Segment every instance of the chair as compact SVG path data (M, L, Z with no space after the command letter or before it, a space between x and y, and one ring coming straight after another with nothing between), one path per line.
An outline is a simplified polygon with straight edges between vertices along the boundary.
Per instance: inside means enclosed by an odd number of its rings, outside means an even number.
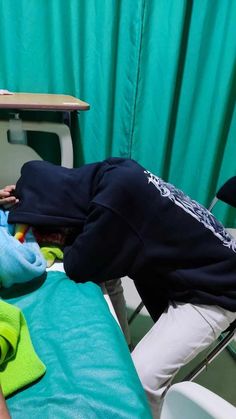
M222 398L199 384L188 382L181 382L183 383L178 383L171 386L166 395L161 413L160 419L236 419L236 408Z
M231 347L230 343L233 341L236 330L236 319L221 335L218 342L215 346L205 358L202 362L201 362L187 375L185 377L183 381L191 381L197 377L227 346L231 354L235 356L235 350ZM219 200L235 208L236 208L236 175L227 180L217 192L211 203L209 207L210 212Z
M42 160L38 153L26 144L13 144L8 141L8 131L10 131L10 121L0 121L0 168L1 172L0 181L0 188L5 186L7 184L15 184L20 175L21 168L24 163L30 160ZM30 131L35 131L53 133L58 135L61 154L61 165L69 168L73 167L73 154L72 141L69 128L65 124L46 122L33 122L23 121L20 125L25 132Z
M223 185L218 191L212 201L209 207L209 211L211 211L217 202L219 200L220 200L227 204L236 208L236 176L234 176L227 180Z
M191 381L195 379L204 369L207 369L207 367L225 348L233 341L235 332L236 332L236 319L235 321L231 323L229 327L224 331L214 347L197 366L186 375L182 381ZM230 351L233 353L233 349Z
M217 344L216 345L202 362L198 364L196 368L195 368L185 377L183 381L191 381L205 369L209 363L211 363L219 354L226 346L234 357L236 353L234 349L230 344L234 338L234 335L236 331L236 319L227 329L221 336ZM236 208L236 175L227 180L217 192L211 203L209 207L210 212L219 200L223 202L232 207ZM129 325L133 322L144 306L143 302L140 303L131 315L128 321Z

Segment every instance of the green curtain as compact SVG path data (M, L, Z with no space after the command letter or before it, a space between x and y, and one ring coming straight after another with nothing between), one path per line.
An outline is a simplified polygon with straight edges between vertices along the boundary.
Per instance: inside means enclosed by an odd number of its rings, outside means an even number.
M14 91L72 94L90 103L90 111L80 113L74 142L75 150L75 165L100 160L110 156L132 157L152 171L171 182L202 203L208 205L217 188L229 177L235 175L236 135L236 119L235 108L236 86L235 60L236 52L236 0L30 0L0 0L0 87ZM218 205L217 216L229 225L236 226L234 211L229 212Z

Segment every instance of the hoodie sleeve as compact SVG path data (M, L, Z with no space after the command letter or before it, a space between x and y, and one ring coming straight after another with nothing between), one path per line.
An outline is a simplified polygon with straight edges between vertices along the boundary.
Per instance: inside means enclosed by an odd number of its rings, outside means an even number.
M66 248L64 254L64 266L66 274L77 282L84 282L91 281L97 283L127 275L130 269L133 264L141 244L140 240L136 234L124 219L122 219L119 215L108 209L100 205L93 205L91 209L82 233L77 238L71 246Z

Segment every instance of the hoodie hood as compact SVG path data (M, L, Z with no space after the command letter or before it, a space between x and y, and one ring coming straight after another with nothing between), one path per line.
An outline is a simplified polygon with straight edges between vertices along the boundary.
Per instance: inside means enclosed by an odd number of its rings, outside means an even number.
M80 227L85 221L91 199L93 187L96 175L102 163L96 163L84 165L80 168L70 169L55 165L46 161L31 161L24 164L21 170L21 176L16 185L15 194L19 199L19 203L13 207L10 211L8 219L9 223L24 223L35 226L44 225L61 226L59 227L73 226Z

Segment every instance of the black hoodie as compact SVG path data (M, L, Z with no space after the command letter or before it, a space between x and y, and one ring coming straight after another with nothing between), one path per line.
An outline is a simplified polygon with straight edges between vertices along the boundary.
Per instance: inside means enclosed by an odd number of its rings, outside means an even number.
M158 318L170 300L200 304L218 305L232 311L236 311L236 243L232 237L209 211L174 187L146 170L132 159L111 158L102 162L84 165L80 168L68 169L43 161L34 161L26 163L22 169L21 176L16 186L16 194L20 201L9 213L9 223L26 223L36 226L43 225L63 227L73 226L78 230L78 234L71 246L66 248L64 254L64 267L68 276L78 282L92 281L97 283L127 275L133 279L142 299L154 320Z

